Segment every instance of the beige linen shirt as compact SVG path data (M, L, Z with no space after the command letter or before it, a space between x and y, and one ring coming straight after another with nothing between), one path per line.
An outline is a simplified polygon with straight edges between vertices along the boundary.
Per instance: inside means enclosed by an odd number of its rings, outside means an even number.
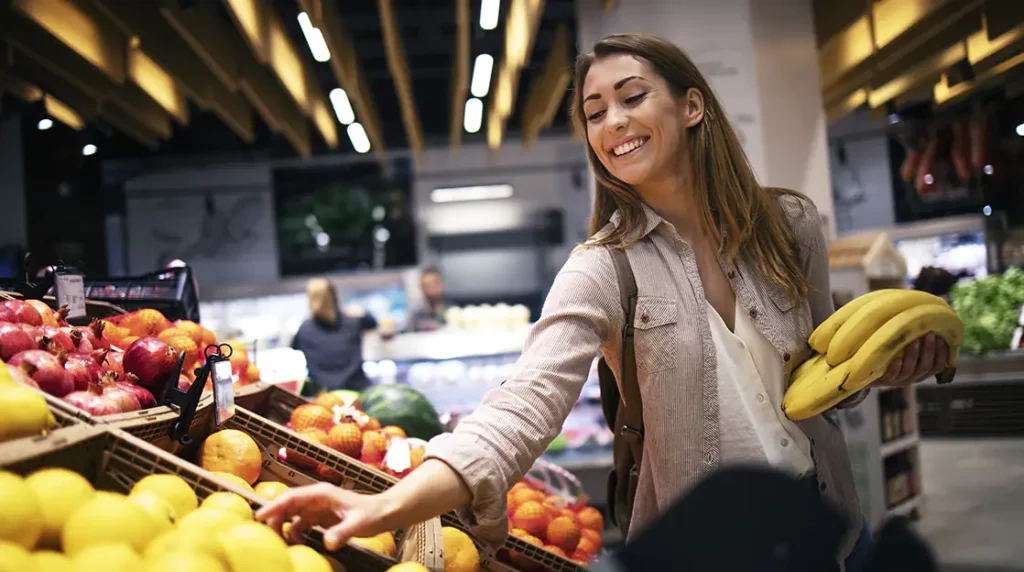
M619 369L623 320L618 284L610 253L603 247L584 247L573 253L557 276L509 380L486 394L481 404L451 432L432 439L425 457L439 459L452 467L471 489L473 501L459 513L461 518L482 539L499 544L507 534L506 491L523 476L561 430L562 424L577 400L596 354L602 351L614 372ZM645 442L630 530L631 537L700 480L720 467L716 355L705 308L706 302L693 251L664 219L645 206L646 222L639 239L626 249L639 289L634 327L638 380L644 407ZM785 196L780 199L792 228L812 290L806 300L794 300L761 276L748 260L720 261L742 309L783 360L786 379L810 352L806 342L814 327L833 313L826 245L817 211L809 200ZM846 559L863 525L845 441L837 425L822 415L798 423L810 441L820 490L847 513L851 526L837 559ZM602 234L619 223L616 215Z

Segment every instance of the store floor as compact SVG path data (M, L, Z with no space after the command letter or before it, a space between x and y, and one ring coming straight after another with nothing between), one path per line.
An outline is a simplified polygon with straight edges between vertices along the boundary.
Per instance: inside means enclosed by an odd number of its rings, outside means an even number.
M917 528L930 542L945 572L995 572L1024 571L1024 439L928 439L921 443L920 451L926 504Z

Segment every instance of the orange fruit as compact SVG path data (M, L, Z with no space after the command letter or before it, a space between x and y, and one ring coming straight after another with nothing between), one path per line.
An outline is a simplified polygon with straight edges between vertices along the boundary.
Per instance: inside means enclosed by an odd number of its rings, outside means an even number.
M250 363L246 370L246 377L249 382L255 382L260 380L260 372L258 368L254 364Z
M383 433L376 431L364 431L362 434L363 442L362 440L361 458L364 463L372 464L378 463L383 459L387 449L387 441Z
M560 547L553 545L544 545L543 548L548 551L553 553L561 557L568 559L568 555Z
M381 424L377 418L368 416L368 422L362 427L363 431L377 431L381 429Z
M206 346L217 345L216 334L212 331L203 327L202 334L202 342L201 346L205 349Z
M249 492L254 492L251 486L243 479L233 474L225 472L213 471L213 474L225 480L231 484Z
M591 555L596 555L600 551L600 547L592 542L589 538L581 537L576 548L577 551L583 551Z
M588 545L594 547L593 551L587 550L592 554L596 554L603 547L603 540L600 533L592 529L584 528L580 528L581 538L580 544L576 547L579 549L583 546L583 542L587 541Z
M444 561L444 568L446 572L480 572L480 553L472 540L464 531L448 526L442 528L442 534Z
M552 520L547 526L545 538L548 544L560 547L567 553L571 553L576 549L581 537L581 533L575 520L565 517L560 516Z
M526 501L518 506L513 515L512 520L513 527L523 530L529 534L535 536L542 537L547 534L547 529L551 519L547 512L539 502L533 501Z
M600 511L593 507L584 507L577 515L577 521L581 528L588 528L596 531L599 533L604 530L604 522L603 517Z
M540 503L544 501L545 497L541 492L528 488L521 488L513 494L513 498L517 506L518 506L530 501Z
M562 516L561 511L558 507L548 503L546 500L545 502L541 503L542 505L548 513L551 519L554 519Z
M345 401L339 395L329 392L324 392L317 396L313 401L313 403L326 407L328 409L333 411L333 407L337 406L341 407L345 406Z
M195 322L188 320L180 320L174 323L175 328L184 332L199 346L203 347L203 328Z
M571 558L574 561L581 564L587 565L594 555L588 553L582 550L578 549L572 553Z
M411 466L410 471L415 469L422 464L424 457L425 453L425 449L422 447L410 447L410 456Z
M171 325L169 321L159 311L150 308L146 308L127 315L122 323L130 330L132 335L141 337L148 336L157 336Z
M263 481L256 484L253 489L256 494L268 500L272 500L287 491L290 487L283 483L276 481Z
M245 344L238 340L228 340L223 343L231 347L231 355L229 358L233 369L245 370L248 365L249 361Z
M174 327L163 330L156 336L160 339L166 341L174 337L181 336L191 338L188 332Z
M205 440L199 453L199 463L202 468L211 471L226 472L237 476L251 485L257 481L260 475L262 467L262 457L260 449L256 442L247 434L233 429L225 429L212 434Z
M383 432L386 436L398 437L403 438L407 438L407 433L400 427L392 425L381 428Z
M296 408L292 413L290 417L290 423L293 431L298 432L302 432L309 429L319 429L328 433L335 426L333 413L327 408L320 405L312 404L303 404Z
M360 456L363 446L364 440L363 435L358 426L353 423L340 423L332 428L328 434L327 445L332 448L348 456L355 458Z
M570 508L562 508L558 516L563 516L568 517L575 521L577 520L577 513Z
M184 371L189 371L194 370L199 356L197 346L193 340L182 333L182 335L178 335L170 336L164 340L174 351L176 355L184 350L185 358L182 369ZM164 332L174 331L178 331L169 329Z

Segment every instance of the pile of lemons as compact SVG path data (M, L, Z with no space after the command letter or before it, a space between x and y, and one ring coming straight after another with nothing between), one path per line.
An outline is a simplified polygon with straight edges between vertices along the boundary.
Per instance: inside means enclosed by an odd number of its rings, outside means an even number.
M338 572L344 566L306 546L290 546L270 528L254 521L251 507L241 496L227 492L213 493L200 504L192 488L180 476L165 474L148 476L139 481L128 495L96 490L88 480L76 472L60 468L44 468L25 477L0 470L0 572L47 572L51 571L160 572L236 572L258 570L269 572Z

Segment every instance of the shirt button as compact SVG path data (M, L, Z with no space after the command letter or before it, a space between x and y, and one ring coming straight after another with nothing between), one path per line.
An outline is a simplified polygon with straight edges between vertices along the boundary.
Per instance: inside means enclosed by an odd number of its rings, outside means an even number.
M709 453L705 453L704 458L703 460L705 465L711 465L713 462L712 455Z
M819 487L820 491L824 492L827 488L827 486L824 482L820 482L819 485Z
M784 362L786 362L790 361L791 357L792 356L788 353L784 353L783 358Z
M756 398L758 402L764 402L764 395L762 394L758 394Z
M730 279L734 279L735 277L735 271L731 270L729 272L728 270L727 277Z
M758 315L758 313L757 309L750 309L749 312L750 317L756 319Z
M784 447L788 446L789 442L789 440L785 438L784 437L781 441L781 445Z
M646 323L649 321L649 315L646 313L645 313L641 315L641 322Z

